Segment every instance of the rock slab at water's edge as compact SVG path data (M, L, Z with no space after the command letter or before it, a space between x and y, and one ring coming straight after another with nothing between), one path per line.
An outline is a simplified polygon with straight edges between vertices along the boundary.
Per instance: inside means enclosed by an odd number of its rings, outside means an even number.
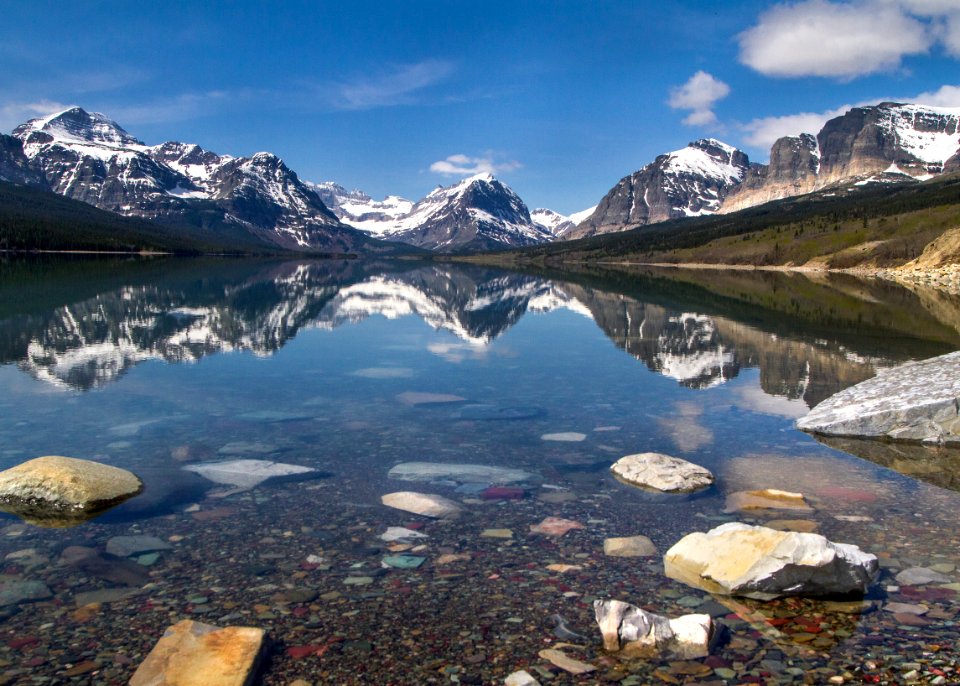
M263 629L248 627L231 627L221 628L189 620L183 620L168 628L129 681L130 686L249 686L254 683L265 636Z
M680 540L664 555L664 570L667 576L707 592L766 600L784 596L820 596L838 594L864 593L878 576L878 558L864 552L854 545L831 542L819 534L791 532L733 522L719 526L706 533L692 533Z
M30 460L0 473L0 509L15 514L32 523L44 526L68 526L82 522L140 492L143 484L138 477L127 470L87 460L60 456L45 456Z
M424 516L435 518L448 518L458 516L462 511L462 507L453 501L438 495L406 491L385 494L381 499L383 504L389 507Z
M661 492L682 493L696 491L711 485L714 480L713 474L705 468L682 459L658 453L649 452L624 456L611 466L611 471L620 479L630 484Z
M606 650L620 653L627 658L650 658L695 659L709 655L711 641L714 633L711 617L707 614L693 614L671 619L651 613L628 603L616 600L594 600L595 618L602 634Z
M926 360L908 363L892 369L881 371L877 376L838 393L819 404L796 424L802 430L827 436L859 437L960 445L960 351Z

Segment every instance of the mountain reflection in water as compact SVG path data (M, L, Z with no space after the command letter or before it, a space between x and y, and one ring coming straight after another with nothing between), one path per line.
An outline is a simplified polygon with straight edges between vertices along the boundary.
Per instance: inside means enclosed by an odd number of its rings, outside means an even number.
M444 264L333 262L270 263L180 259L141 262L5 264L0 269L0 354L0 360L54 386L85 391L113 382L138 363L151 359L185 364L219 352L248 351L260 356L272 355L305 328L329 329L358 323L374 315L392 318L414 315L436 329L450 332L472 350L487 346L528 314L565 309L592 319L614 344L648 367L688 388L706 389L736 377L744 368L759 368L761 389L767 394L814 405L839 390L873 376L880 367L960 348L960 306L955 298L934 292L913 292L882 282L833 277L741 272L733 273L644 270L628 276L582 273L559 278ZM56 304L23 296L40 291L60 300Z

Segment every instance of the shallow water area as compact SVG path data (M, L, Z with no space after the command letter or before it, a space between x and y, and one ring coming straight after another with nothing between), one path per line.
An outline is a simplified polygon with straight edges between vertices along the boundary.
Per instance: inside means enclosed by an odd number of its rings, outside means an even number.
M959 498L947 458L919 463L881 445L832 448L795 429L792 422L820 400L891 365L960 349L960 298L849 278L777 274L641 271L541 276L436 264L339 262L292 263L216 260L73 261L0 264L0 468L51 453L95 460L132 470L147 484L144 493L92 521L67 529L43 529L7 516L0 521L1 586L41 597L0 598L0 683L125 683L167 627L182 619L265 628L271 640L259 683L370 684L497 683L522 668L545 683L956 683L960 598ZM757 601L715 597L665 578L660 556L683 535L730 521L808 528L881 557L881 578L863 599ZM709 612L724 627L723 639L707 659L622 661L604 652L591 607L593 598L618 598L663 615ZM623 455L650 451L674 455L711 469L717 483L695 494L653 494L616 481L608 467ZM802 492L813 511L725 513L728 494L762 487ZM450 499L462 510L456 518L432 519L382 505L382 496L414 490ZM604 538L649 536L660 555L624 558L604 555ZM587 676L570 675L537 655L559 642L564 653L598 667ZM240 478L204 469L205 463L255 460L259 467ZM467 464L417 481L415 469L389 470L409 462ZM264 462L304 468L268 478ZM919 567L935 572L932 582L902 572ZM540 527L549 516L577 524Z

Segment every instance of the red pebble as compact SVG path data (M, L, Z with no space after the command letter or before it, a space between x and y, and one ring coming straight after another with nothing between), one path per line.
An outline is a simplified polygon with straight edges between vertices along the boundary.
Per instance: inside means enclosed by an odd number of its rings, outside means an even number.
M287 649L286 654L293 659L300 659L320 653L321 650L327 646L311 645L307 645L305 646L292 646Z
M480 498L486 500L518 500L524 498L526 492L524 489L517 487L496 486L487 488L480 492Z
M411 522L404 525L405 528L416 531L421 529L425 526L424 522Z
M35 636L29 636L21 638L15 639L8 642L8 646L13 649L21 649L31 645L38 644L39 642L39 638Z

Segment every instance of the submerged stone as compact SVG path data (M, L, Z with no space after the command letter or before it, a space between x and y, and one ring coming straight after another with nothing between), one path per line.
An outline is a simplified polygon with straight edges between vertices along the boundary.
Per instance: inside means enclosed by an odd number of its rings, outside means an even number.
M462 420L479 421L512 421L538 418L546 415L546 411L542 408L533 406L508 406L482 405L465 406L455 417Z
M540 657L550 662L555 666L574 675L579 675L593 672L597 669L594 665L577 660L569 656L560 650L556 649L545 649L538 652Z
M405 555L394 555L384 557L382 561L384 566L399 569L417 569L426 561L425 557Z
M249 686L253 683L259 663L265 635L262 629L250 627L231 627L221 628L189 620L184 620L168 628L129 681L130 686Z
M53 594L47 585L42 582L34 580L28 580L24 581L9 581L0 583L0 607L5 607L22 603L29 602L51 598Z
M408 462L403 462L396 465L388 471L388 477L399 480L408 481L425 482L448 479L460 482L495 484L508 484L530 480L535 475L522 470L496 466L462 463Z
M671 619L648 612L636 606L618 600L594 600L595 616L603 637L605 650L617 652L628 658L654 658L693 659L707 656L710 651L710 644L714 633L712 619L708 614L693 614Z
M71 526L87 521L109 508L139 493L143 486L139 478L127 470L87 460L58 456L45 456L30 460L0 473L0 510L14 514L38 526L58 527Z
M664 555L664 570L667 576L708 592L767 600L782 596L820 596L836 594L863 593L876 580L879 568L877 557L860 550L857 546L832 542L818 534L781 531L734 522L722 525L706 533L688 534Z
M649 452L624 456L610 467L616 477L629 484L662 492L679 493L691 492L710 486L714 480L712 473L703 467L678 458L658 453Z
M404 491L384 495L381 499L383 504L387 506L416 514L434 518L447 518L456 516L462 512L462 507L453 501L438 495Z
M252 488L270 479L305 479L323 474L312 468L296 465L264 460L246 459L224 461L194 464L183 466L184 470L194 472L216 483L234 486L241 488Z
M637 536L608 538L604 540L604 554L608 556L617 557L638 557L653 556L657 554L657 549L654 543L646 536L638 535Z
M882 370L873 378L846 389L822 402L797 422L797 427L805 431L824 435L887 439L929 443L960 444L960 407L957 402L960 392L960 351L921 361L911 362L889 370Z
M560 442L581 442L586 439L586 434L578 432L560 432L556 433L549 433L541 435L541 440L545 441Z
M807 503L802 494L775 489L761 489L763 490L743 491L732 493L727 496L724 512L730 513L741 511L773 509L809 512L813 509Z
M396 399L403 404L410 406L433 405L449 404L465 402L466 398L457 395L447 394L408 391L397 395Z
M577 521L550 516L545 518L542 522L536 525L531 525L529 530L533 533L555 536L562 536L574 529L584 529L583 525Z
M129 536L117 536L112 538L107 541L106 552L117 557L129 557L141 553L168 550L172 548L170 544L156 537L144 535L131 535Z

